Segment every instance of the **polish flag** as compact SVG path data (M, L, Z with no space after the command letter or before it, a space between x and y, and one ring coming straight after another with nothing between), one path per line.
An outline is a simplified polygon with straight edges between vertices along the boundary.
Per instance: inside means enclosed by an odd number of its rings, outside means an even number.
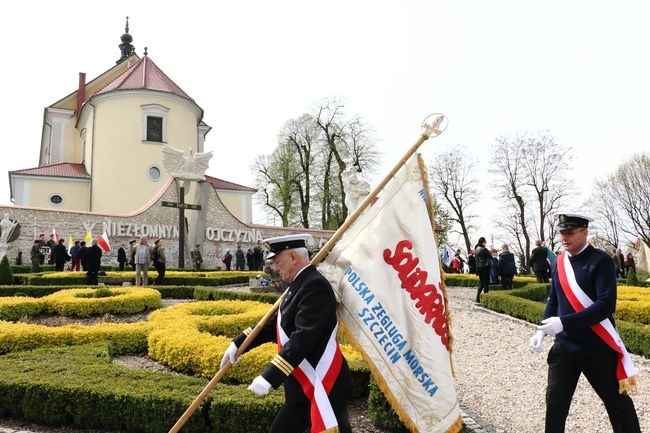
M53 226L52 231L53 239L57 244L59 240L59 237L57 233L56 232L55 228Z
M107 253L111 251L111 248L107 233L104 231L102 235L97 241L98 241L98 245L102 248L103 251Z

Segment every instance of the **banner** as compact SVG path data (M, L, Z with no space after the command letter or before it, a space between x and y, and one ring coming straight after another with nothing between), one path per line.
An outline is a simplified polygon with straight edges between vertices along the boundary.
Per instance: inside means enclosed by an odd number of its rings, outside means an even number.
M104 231L102 235L98 240L98 244L102 249L105 253L107 253L111 251L110 240L109 242L108 236L106 231Z
M87 231L86 235L84 239L85 243L86 241L87 246L91 246L89 245L92 240L92 235L90 231Z
M443 244L442 252L442 256L441 260L445 266L450 266L453 258L455 256L455 252L447 243Z
M450 335L448 325L449 316L434 231L433 217L424 164L419 157L414 158L401 169L382 191L374 204L363 211L358 218L343 234L319 269L331 282L340 300L339 313L342 325L348 337L362 353L380 387L403 422L413 432L426 433L459 432L462 425L451 365Z
M68 251L69 255L72 248L74 245L74 243L72 235L70 233L68 241Z

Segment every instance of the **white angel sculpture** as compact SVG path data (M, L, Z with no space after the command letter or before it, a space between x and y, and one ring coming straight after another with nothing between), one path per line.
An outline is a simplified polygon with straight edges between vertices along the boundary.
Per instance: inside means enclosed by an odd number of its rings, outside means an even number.
M166 170L173 176L185 180L205 180L205 172L209 165L209 160L213 157L213 152L201 153L194 153L190 147L189 151L189 155L185 156L184 152L163 144L162 150L163 154L163 163Z
M363 180L358 178L358 167L353 165L347 168L341 173L344 191L345 191L345 204L349 213L359 206L364 199L370 194L370 187L369 183Z

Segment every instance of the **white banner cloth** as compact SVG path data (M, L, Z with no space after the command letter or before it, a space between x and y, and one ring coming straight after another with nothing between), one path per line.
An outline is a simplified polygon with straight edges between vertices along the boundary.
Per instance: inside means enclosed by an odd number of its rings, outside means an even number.
M417 157L411 159L380 194L376 202L365 210L343 235L319 268L332 284L340 299L339 314L346 330L357 343L384 393L404 423L411 431L422 433L455 432L460 430L461 423L452 371L447 319L436 240L427 207L428 194L425 189Z

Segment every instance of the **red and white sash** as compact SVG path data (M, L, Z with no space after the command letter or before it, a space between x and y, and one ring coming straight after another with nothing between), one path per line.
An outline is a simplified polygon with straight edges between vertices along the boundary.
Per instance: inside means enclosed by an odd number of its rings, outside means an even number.
M337 339L338 323L331 334L324 352L315 368L305 359L294 369L292 373L301 386L304 393L311 402L310 414L311 422L311 433L331 432L335 433L339 432L337 420L330 402L328 396L339 374L343 360ZM278 351L289 339L281 326L281 312L278 310L277 323L277 331Z
M616 373L619 381L619 393L624 393L635 388L636 384L636 377L638 372L617 331L610 320L607 318L600 322L591 326L591 329L609 346L618 353L618 360ZM557 261L558 275L561 287L573 309L577 312L579 312L592 305L593 301L584 292L577 283L573 269L571 265L567 254L563 252Z

